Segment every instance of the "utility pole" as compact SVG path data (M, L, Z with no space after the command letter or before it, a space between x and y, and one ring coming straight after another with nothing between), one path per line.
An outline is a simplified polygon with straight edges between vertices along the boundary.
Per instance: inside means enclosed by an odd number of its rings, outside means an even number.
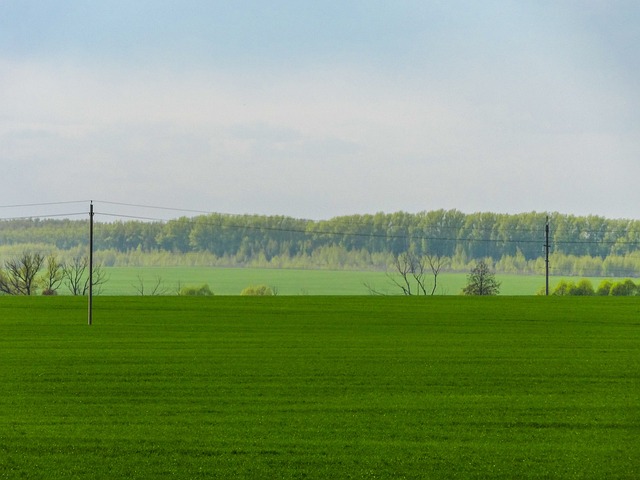
M91 326L92 324L92 314L93 292L93 222L94 212L92 200L90 204L89 221L89 272L88 295L88 325Z
M544 247L545 251L545 275L546 283L545 292L546 296L549 296L549 251L550 247L549 240L549 218L547 215L546 219L545 230L545 243Z

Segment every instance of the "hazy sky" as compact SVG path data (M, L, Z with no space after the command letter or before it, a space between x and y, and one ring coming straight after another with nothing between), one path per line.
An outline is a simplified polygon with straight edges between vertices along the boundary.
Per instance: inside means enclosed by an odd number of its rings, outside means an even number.
M344 214L445 209L515 213L536 210L640 219L640 2L633 0L466 1L446 0L244 0L122 0L0 0L0 205L85 199L95 199L221 212L279 214L318 219Z

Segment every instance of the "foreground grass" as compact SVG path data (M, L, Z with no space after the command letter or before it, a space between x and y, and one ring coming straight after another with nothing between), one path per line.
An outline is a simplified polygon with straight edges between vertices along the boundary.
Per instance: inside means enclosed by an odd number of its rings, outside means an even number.
M632 298L478 298L331 297L97 298L92 327L86 326L86 302L76 298L0 298L0 478L630 478L639 478L640 458L637 447L640 436L640 300Z

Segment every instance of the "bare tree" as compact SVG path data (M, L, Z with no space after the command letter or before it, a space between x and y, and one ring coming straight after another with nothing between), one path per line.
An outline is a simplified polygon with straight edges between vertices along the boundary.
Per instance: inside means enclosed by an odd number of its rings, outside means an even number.
M135 290L140 296L144 296L145 294L145 287L144 278L139 273L136 277L137 279L137 283L132 284L132 285Z
M364 287L366 288L370 295L384 295L386 294L377 289L369 282L363 282Z
M55 254L50 254L46 259L45 269L42 280L43 292L42 290L43 295L55 295L64 278L63 275L63 265L58 260Z
M433 287L431 291L432 296L435 294L437 286L437 279L440 272L442 268L443 268L448 264L449 260L448 258L437 255L432 255L426 254L426 260L428 263L432 273L433 277Z
M71 262L65 263L62 267L62 275L65 283L72 295L87 295L89 287L89 278L88 273L89 261L87 257L75 257ZM100 294L102 290L102 286L108 279L101 265L93 265L93 290L96 295Z
M391 281L402 290L405 295L412 295L410 278L411 270L411 266L409 254L404 253L394 257L394 265L395 271L400 277L399 281L395 275L387 274Z
M93 264L92 278L93 292L96 295L100 295L103 290L103 285L108 281L108 277L101 264ZM84 287L83 291L83 295L87 295L89 287L89 278L86 278Z
M0 292L12 295L31 295L35 293L37 284L36 278L44 262L44 256L37 253L24 252L20 258L5 261L4 271L0 272Z
M414 254L410 252L405 252L394 257L394 267L397 274L399 274L399 278L395 275L388 274L388 276L393 283L402 290L405 295L426 295L426 267L425 260L418 257ZM412 290L412 286L415 282L415 290Z
M138 284L132 284L137 293L142 296L146 295L157 296L166 294L169 289L165 287L163 278L159 276L155 276L155 280L150 289L146 289L145 281L142 275L137 275Z
M62 268L64 282L72 295L83 295L85 273L88 267L88 258L77 256L70 262L65 263Z
M405 252L394 257L393 265L395 272L386 274L394 285L400 288L405 295L429 295L433 296L436 292L438 276L443 268L448 264L449 259L438 255L427 255L420 257L411 252ZM366 283L365 285L371 294L381 295L382 293ZM429 289L427 283L427 278L429 269L433 277L433 286Z

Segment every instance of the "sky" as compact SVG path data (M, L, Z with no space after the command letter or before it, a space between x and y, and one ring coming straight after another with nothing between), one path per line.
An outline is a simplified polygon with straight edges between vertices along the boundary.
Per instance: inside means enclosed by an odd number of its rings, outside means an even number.
M365 0L173 0L0 0L0 206L86 200L241 214L249 213L323 219L341 215L445 209L515 213L534 211L640 219L640 54L640 2L621 0ZM0 207L0 218L11 215Z

